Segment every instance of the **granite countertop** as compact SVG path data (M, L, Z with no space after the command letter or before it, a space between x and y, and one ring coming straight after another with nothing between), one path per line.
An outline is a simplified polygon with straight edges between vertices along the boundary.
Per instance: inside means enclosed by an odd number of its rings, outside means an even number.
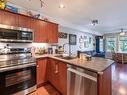
M78 67L79 67L90 70L91 71L95 72L99 74L103 74L104 71L110 66L114 63L114 61L109 59L107 59L96 57L92 57L92 60L90 61L80 60L79 58L75 58L70 60L62 59L63 58L54 57L57 55L53 55L45 54L46 55L35 56L36 59L40 58L44 58L47 57L52 58L57 60L62 61L68 64L77 66Z

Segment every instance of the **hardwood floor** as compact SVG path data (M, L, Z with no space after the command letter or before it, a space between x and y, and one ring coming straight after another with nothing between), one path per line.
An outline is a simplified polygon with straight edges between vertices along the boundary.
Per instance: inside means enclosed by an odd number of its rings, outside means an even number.
M114 64L112 67L112 95L127 95L127 64Z
M56 90L56 89L49 84L46 85L37 89L36 92L31 93L30 95L62 95L57 91Z
M127 64L122 64L124 65L120 64L116 64L112 65L112 95L127 95ZM46 85L46 86L38 88L37 91L29 95L60 95L60 93L55 90L51 85Z

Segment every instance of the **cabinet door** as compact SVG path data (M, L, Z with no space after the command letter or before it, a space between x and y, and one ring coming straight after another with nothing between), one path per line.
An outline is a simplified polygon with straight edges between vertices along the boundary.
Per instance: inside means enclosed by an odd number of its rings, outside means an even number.
M34 42L41 43L46 43L47 42L47 38L48 32L47 34L46 27L47 23L43 21L35 19L32 19L31 24L31 28L33 29L34 35Z
M49 59L47 70L48 70L47 76L48 74L48 78L47 78L52 85L64 95L67 95L67 67L66 63L61 62L53 59Z
M52 84L53 80L54 70L54 67L53 69L54 65L52 61L52 59L48 59L47 68L47 77L48 81Z
M46 32L46 28L47 22L43 21L40 21L40 34L39 32L40 36L40 41L46 43L48 38L47 39L48 35L47 37L48 33Z
M0 16L1 14L0 18L1 18L0 24L8 25L13 26L18 26L18 15L8 12L1 10L0 11Z
M59 88L58 84L59 86L59 77L58 72L59 74L58 69L58 62L57 61L53 59L49 59L47 70L48 70L48 79L51 84L55 86L54 87L58 89Z
M62 62L59 62L59 80L60 78L59 88L60 92L64 95L67 95L67 64Z
M52 24L52 35L53 33L51 43L58 43L58 25L56 24Z
M1 9L0 11L0 24L2 24L2 21L4 13Z
M48 39L48 43L58 43L58 25L57 24L49 23L47 25Z
M31 27L33 31L34 36L33 34L34 43L35 42L40 42L40 21L35 19L32 19L31 23Z
M18 20L19 27L27 28L31 28L31 20L32 18L26 16L20 15L18 15L19 22Z
M38 59L37 62L37 84L38 86L46 82L47 81L46 74L47 63L47 59Z

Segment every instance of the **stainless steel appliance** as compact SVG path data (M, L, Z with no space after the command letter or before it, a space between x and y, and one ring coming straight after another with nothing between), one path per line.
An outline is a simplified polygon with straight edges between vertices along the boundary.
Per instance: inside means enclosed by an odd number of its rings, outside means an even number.
M28 42L28 43L32 42L33 38L33 34L31 29L19 27L17 27L5 25L0 24L0 41L3 42Z
M6 51L5 55L4 52L0 53L0 95L25 95L36 90L36 62L35 58L31 57L30 49L24 48L16 48L14 49L10 49L8 53Z
M68 69L67 71L68 75L67 80L68 81L67 86L68 84L67 91L67 95L98 95L97 92L97 74L93 72L83 69L76 67L77 66L68 65Z

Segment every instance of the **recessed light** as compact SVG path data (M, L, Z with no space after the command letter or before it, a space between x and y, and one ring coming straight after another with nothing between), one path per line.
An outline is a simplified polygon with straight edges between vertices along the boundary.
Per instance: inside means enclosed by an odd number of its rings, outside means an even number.
M65 8L65 5L64 4L60 4L59 7L60 8Z

